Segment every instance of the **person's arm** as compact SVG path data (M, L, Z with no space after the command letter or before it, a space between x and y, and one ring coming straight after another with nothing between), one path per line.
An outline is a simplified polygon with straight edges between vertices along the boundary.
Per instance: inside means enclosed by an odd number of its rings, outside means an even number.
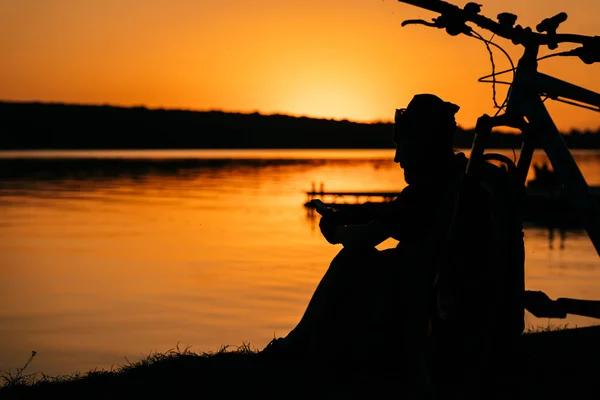
M345 225L360 225L370 223L373 219L373 214L368 207L364 204L360 205L356 205L346 208L341 208L335 212L336 216L336 220L338 224Z
M337 227L335 234L337 241L347 248L369 248L374 247L391 237L388 227L377 221L373 221L369 223L358 225L347 225Z
M321 217L319 226L323 235L330 244L341 244L345 247L360 248L373 248L392 236L395 240L400 240L392 234L393 226L397 227L397 213L403 209L399 198L387 204L382 204L372 208L368 203L352 211L348 210L331 210Z

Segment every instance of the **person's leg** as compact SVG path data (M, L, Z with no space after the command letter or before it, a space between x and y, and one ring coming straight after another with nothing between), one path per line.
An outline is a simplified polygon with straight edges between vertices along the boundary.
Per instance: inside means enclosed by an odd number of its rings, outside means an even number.
M429 305L427 273L414 251L401 248L380 251L374 248L357 251L342 249L334 259L316 289L299 323L285 338L277 340L277 351L285 358L312 357L351 367L368 365L370 369L381 366L382 372L389 373L390 365L402 372L402 377L419 387L427 384L425 360L425 351Z
M291 344L300 346L315 352L328 349L319 349L337 337L337 343L341 343L344 338L352 336L352 332L344 332L352 321L358 318L365 306L363 302L368 295L365 285L369 280L369 275L373 273L372 269L377 262L379 252L376 248L355 250L343 248L332 261L328 269L315 290L301 319L294 329L286 336L286 340Z
M415 352L420 345L416 345L416 340L425 340L428 311L428 284L426 271L415 257L413 249L395 248L380 251L373 248L361 250L342 249L334 259L316 289L299 323L285 338L291 347L299 347L320 355L330 353L352 354L356 358L374 357L374 353L383 356L401 351ZM410 353L411 359L418 356ZM406 343L403 347L399 342Z
M361 292L361 282L368 274L369 267L375 263L375 258L379 252L376 248L355 250L343 248L330 263L329 267L316 288L299 323L283 338L276 339L264 349L263 353L277 353L274 355L288 358L305 357L327 350L331 350L332 345L326 345L337 337L344 329L341 325L347 324L351 309L356 317L357 311L354 302L358 298L357 293ZM351 335L347 334L342 337L348 337ZM325 346L329 349L320 349Z

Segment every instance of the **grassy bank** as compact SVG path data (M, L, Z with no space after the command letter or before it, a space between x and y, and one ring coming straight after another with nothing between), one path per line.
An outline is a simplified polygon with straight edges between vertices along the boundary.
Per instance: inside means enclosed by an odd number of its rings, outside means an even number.
M4 381L0 391L0 399L47 398L140 398L159 394L171 397L190 396L205 398L257 397L262 398L292 398L307 397L316 398L366 395L370 396L388 393L406 394L406 387L402 380L407 376L390 362L379 365L337 365L333 368L322 365L312 365L263 358L246 344L205 353L196 353L187 348L178 348L165 353L150 354L142 360L111 370L92 371L80 375L52 377L40 375L28 375L26 365L10 373L4 372L1 376ZM523 399L593 398L598 395L595 381L600 371L600 327L529 332L523 335L523 357L515 362L514 366L522 371L516 391Z

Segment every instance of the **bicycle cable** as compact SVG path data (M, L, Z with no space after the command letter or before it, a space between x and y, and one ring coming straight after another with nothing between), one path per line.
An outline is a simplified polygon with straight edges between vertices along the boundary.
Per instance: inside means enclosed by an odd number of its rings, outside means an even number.
M570 51L561 51L563 52L559 52L548 54L544 56L537 58L536 61L538 61L546 59L557 56L569 55Z
M490 44L502 51L507 58L512 68L502 73L513 72L513 81L515 75L516 69L513 61L509 54L500 46L492 41L495 36L495 34L488 40L484 38L481 34L471 29L470 35L479 40L483 41L489 54L492 67L492 73L486 77L479 78L478 82L492 83L493 99L494 105L497 109L494 117L498 116L500 112L506 108L507 102L509 97L512 84L511 82L507 82L497 81L495 77L501 74L495 72L495 65L493 53L491 49ZM508 84L509 88L507 94L501 106L499 106L496 99L496 83ZM514 147L511 148L513 155L513 162L516 162L516 151ZM482 80L488 77L492 77L491 81ZM491 132L492 135L495 132Z
M508 69L488 75L482 77L477 80L480 82L485 83L489 83L492 81L484 80L494 76L498 76L506 73L513 72L513 76L516 69L513 64L512 68ZM572 51L563 51L559 52L550 54L537 58L536 61L540 61L549 58L557 56L564 56L571 55L570 52ZM496 81L497 84L505 84L510 85L510 82Z
M488 50L492 64L492 74L487 75L479 78L477 82L486 83L492 83L493 89L493 98L495 107L501 109L505 108L506 101L510 92L510 87L506 98L502 105L503 106L498 106L495 96L496 96L495 85L502 84L512 86L512 82L500 81L496 79L497 76L511 72L513 73L513 81L516 70L516 68L510 57L504 49L490 40L487 40L483 38L477 33L473 31L474 35L473 35L476 39L484 41ZM495 67L491 50L488 43L493 45L502 51L507 57L511 65L511 68L499 72L495 72ZM567 100L557 98L553 98L553 100L578 107L598 112L600 109ZM571 55L571 51L563 51L545 55L536 59L536 61L539 61L554 57ZM489 78L493 80L485 80ZM494 115L497 116L498 112Z
M498 105L496 97L497 96L496 89L496 84L500 83L505 84L512 85L512 83L506 82L500 82L495 78L501 73L496 73L495 69L495 65L493 53L491 49L490 44L502 51L507 58L512 68L508 71L513 71L513 81L516 69L513 61L509 54L500 46L492 41L492 40L495 35L489 40L485 39L482 35L475 31L471 30L471 35L475 38L484 42L488 51L490 57L490 61L492 65L492 74L485 77L479 78L479 82L489 83L490 82L492 83L493 98L494 106L498 109L495 115L496 117L501 110L505 108L509 95L510 87L505 98L502 105ZM493 79L490 81L482 80L489 77Z

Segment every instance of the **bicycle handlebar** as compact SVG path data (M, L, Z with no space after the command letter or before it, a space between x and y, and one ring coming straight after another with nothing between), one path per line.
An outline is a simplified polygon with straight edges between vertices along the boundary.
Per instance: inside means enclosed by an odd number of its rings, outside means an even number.
M445 29L450 35L455 36L462 33L470 35L473 30L465 23L470 22L503 38L511 40L515 45L522 45L526 47L532 45L545 45L554 50L561 43L572 43L581 44L582 46L572 51L572 55L578 56L587 64L600 61L600 36L588 36L576 34L559 34L555 32L558 26L567 19L567 14L563 12L544 20L536 26L537 33L530 28L515 24L518 16L508 13L502 13L497 16L497 22L481 14L481 5L472 2L468 3L462 8L441 0L398 0L398 1L432 11L440 14L439 18L434 18L432 22L420 20L408 20L403 22L402 26L416 23L438 28Z

